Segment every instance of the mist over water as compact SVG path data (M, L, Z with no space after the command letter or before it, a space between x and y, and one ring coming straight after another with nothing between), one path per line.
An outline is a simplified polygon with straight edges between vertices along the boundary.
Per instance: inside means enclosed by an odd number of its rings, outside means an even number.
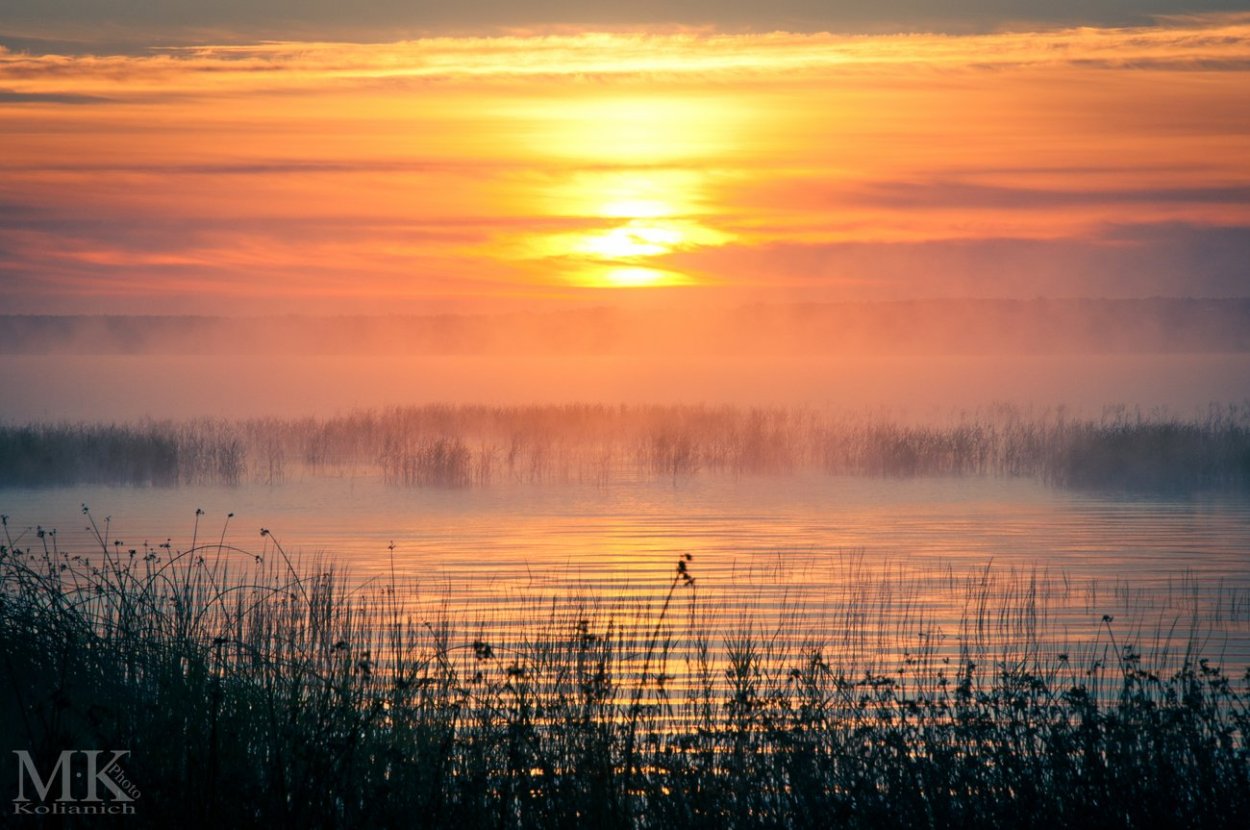
M703 306L698 293L659 294L672 304L554 309L513 313L424 316L265 317L11 316L1 318L8 335L0 345L0 420L119 420L215 417L328 416L356 409L432 403L502 405L567 403L803 406L924 420L1003 403L1030 410L1066 406L1071 413L1095 416L1106 406L1161 408L1188 418L1213 403L1242 403L1250 393L1250 302L1242 300L942 300L895 302Z
M1036 305L746 310L695 320L676 311L647 328L609 314L512 317L491 331L480 318L384 322L342 319L319 333L308 321L156 320L148 327L102 317L73 321L60 341L57 321L24 320L30 338L0 351L0 424L172 422L178 440L200 440L177 425L196 421L206 441L234 447L232 433L258 454L224 479L173 476L170 487L0 487L0 507L24 534L38 526L62 528L61 544L87 546L78 507L87 502L128 545L190 544L197 508L211 537L235 514L226 542L264 552L263 526L308 562L320 557L361 580L385 576L395 566L453 607L506 627L521 595L572 598L588 591L641 604L663 592L676 556L692 552L699 583L720 624L778 625L797 601L810 611L813 626L847 590L847 556L880 573L905 574L913 598L939 626L954 630L966 599L950 586L989 564L1005 574L1042 574L1059 636L1096 643L1102 614L1117 615L1144 637L1171 624L1217 636L1234 663L1250 662L1250 511L1243 491L1195 488L1173 493L1062 490L1042 480L987 472L968 475L847 475L800 464L781 474L759 467L673 466L671 475L594 475L561 476L560 469L595 470L605 446L580 447L587 421L609 423L617 405L794 408L864 426L910 424L920 430L954 424L976 431L1006 412L1025 426L1046 422L1053 438L1071 418L1113 424L1098 440L1115 440L1115 423L1199 421L1244 405L1250 395L1250 353L1241 348L1242 329L1214 305ZM497 465L491 476L395 475L375 455L393 427L397 463L437 464L443 449ZM618 415L640 431L610 451L629 454L634 440L680 454L667 440L703 422L663 408ZM296 445L320 427L286 428L279 419L332 419L341 447L359 446L352 460L310 463ZM439 412L394 410L391 422L352 414L450 403L448 435L438 434ZM514 423L506 408L591 403L586 411L522 413ZM486 417L495 433L481 436L455 419ZM1171 314L1188 321L1167 338L1154 318ZM266 481L262 459L265 441L282 472ZM509 445L536 468L533 475L513 471ZM736 414L723 435L685 435L695 441L733 440ZM453 409L467 403L497 408L474 415ZM1153 437L1138 435L1134 450L1151 454ZM355 428L371 432L368 441L337 433ZM856 314L883 324L891 339Z
M1201 414L1210 404L1241 403L1250 395L1250 354L1189 355L863 356L851 358L817 357L547 356L250 355L245 358L220 355L0 355L0 419L12 423L39 421L132 421L145 418L163 419L328 416L359 409L441 402L514 405L543 403L801 405L859 414L883 411L894 418L925 421L1002 403L1039 411L1064 405L1070 413L1095 417L1108 405L1167 410L1180 418Z

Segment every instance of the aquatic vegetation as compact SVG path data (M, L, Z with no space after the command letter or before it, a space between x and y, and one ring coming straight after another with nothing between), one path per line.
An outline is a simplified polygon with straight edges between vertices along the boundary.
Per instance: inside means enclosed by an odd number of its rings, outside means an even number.
M0 731L44 760L71 746L128 749L126 775L143 790L134 823L153 826L202 821L215 826L710 827L1246 826L1250 813L1250 677L1228 677L1217 661L1191 649L1166 657L1110 616L1091 618L1098 644L1056 653L1033 580L1019 574L996 586L988 570L965 577L965 617L949 632L906 615L906 585L854 585L843 612L831 615L830 636L780 636L745 621L735 628L709 628L700 610L697 556L678 555L665 595L630 607L587 596L548 606L538 597L516 623L457 617L397 574L361 586L322 561L298 561L264 530L260 554L210 539L190 546L129 547L83 508L98 546L86 554L61 550L54 531L14 536L6 519L0 566Z
M180 466L187 459L175 436L166 431L142 427L123 427L111 425L29 425L0 427L0 479L4 484L36 486L81 483L144 485L168 485L178 483Z
M1235 406L1187 420L1114 408L1097 419L1073 419L1060 410L1031 415L1006 407L928 423L910 423L879 415L850 417L821 410L680 406L613 407L597 405L506 407L432 405L359 412L325 419L165 422L110 427L83 425L0 426L0 467L5 485L29 485L103 482L148 485L259 482L278 484L291 472L315 475L348 471L376 474L399 487L463 487L510 483L575 482L595 484L638 478L676 481L693 475L778 475L796 473L889 477L973 475L1034 477L1058 486L1182 492L1205 489L1243 489L1250 484L1250 411Z

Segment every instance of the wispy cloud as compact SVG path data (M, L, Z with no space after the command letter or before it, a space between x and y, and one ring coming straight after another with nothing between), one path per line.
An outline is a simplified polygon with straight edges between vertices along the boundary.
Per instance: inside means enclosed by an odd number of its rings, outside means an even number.
M1241 72L1250 58L1250 13L1191 18L1184 25L1129 28L1084 28L958 36L917 34L864 36L775 32L770 34L664 33L595 33L474 38L434 38L386 44L280 42L155 48L147 55L80 55L30 54L0 49L0 77L16 81L74 78L79 84L109 88L121 82L160 81L162 89L180 77L188 88L200 88L204 76L229 76L236 85L240 76L283 76L281 83L301 82L319 90L327 80L545 78L695 77L806 72L960 69L1017 69L1025 67L1228 69Z
M765 292L817 286L829 292L1036 294L1058 290L1053 267L1019 267L1001 279L1001 263L1018 256L1064 263L1070 274L1099 274L1099 290L1250 293L1223 269L1194 282L1190 254L1156 255L1147 281L1130 277L1154 242L1107 236L1108 227L1190 228L1236 248L1250 223L1250 16L1225 14L1138 28L1094 28L974 35L845 36L789 33L630 32L431 39L385 44L279 42L161 49L138 55L40 55L0 50L0 265L7 273L0 296L32 311L89 296L156 307L262 299L314 306L350 298L378 305L579 295L580 285L650 278Z

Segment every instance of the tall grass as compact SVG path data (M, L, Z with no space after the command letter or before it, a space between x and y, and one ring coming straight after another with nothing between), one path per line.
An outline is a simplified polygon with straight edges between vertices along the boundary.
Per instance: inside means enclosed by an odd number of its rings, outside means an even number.
M907 587L873 580L850 587L845 608L830 614L827 636L772 633L749 623L714 629L703 623L696 561L679 557L667 589L650 605L623 607L593 596L544 608L536 599L521 622L503 626L450 614L394 574L360 588L324 562L294 561L267 531L259 555L224 544L225 534L186 549L129 547L95 525L97 547L90 553L63 552L51 531L13 539L6 522L0 557L0 727L7 747L29 749L46 764L68 748L127 748L126 774L142 791L132 823L147 825L373 827L1047 827L1245 827L1250 819L1250 677L1232 678L1192 649L1160 657L1110 617L1090 619L1097 640L1078 650L1055 652L1035 579L1019 574L997 582L988 570L957 578L967 602L961 622L947 632L907 613ZM8 755L0 780L14 780L16 762Z
M1096 419L1069 418L1061 409L1029 416L1006 406L933 423L910 423L879 416L846 417L821 410L678 406L561 406L501 407L433 405L360 412L327 419L212 421L111 426L0 426L0 484L33 484L97 482L142 484L280 482L290 475L337 473L347 470L378 474L398 486L457 488L505 483L578 482L601 484L617 479L680 479L701 473L741 475L803 473L873 476L981 475L1034 477L1063 487L1102 487L1145 490L1243 489L1250 484L1250 408L1229 407L1187 420L1114 408Z

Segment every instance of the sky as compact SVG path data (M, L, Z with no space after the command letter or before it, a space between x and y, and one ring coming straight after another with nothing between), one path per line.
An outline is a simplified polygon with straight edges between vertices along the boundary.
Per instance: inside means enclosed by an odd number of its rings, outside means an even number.
M541 0L513 3L217 3L0 0L0 313L362 313L489 310L581 304L794 302L945 297L1250 297L1250 14L1243 3L916 2L781 3L706 2L579 5Z
M333 0L135 0L3 0L0 11L5 37L73 44L101 43L141 48L155 42L171 43L273 40L344 40L382 42L433 35L495 34L557 28L574 30L639 29L674 26L735 31L834 31L850 33L942 32L959 33L1076 25L1136 26L1150 24L1160 17L1247 11L1246 0L1048 0L832 0L636 0L627 4L563 0L360 0L350 3Z

